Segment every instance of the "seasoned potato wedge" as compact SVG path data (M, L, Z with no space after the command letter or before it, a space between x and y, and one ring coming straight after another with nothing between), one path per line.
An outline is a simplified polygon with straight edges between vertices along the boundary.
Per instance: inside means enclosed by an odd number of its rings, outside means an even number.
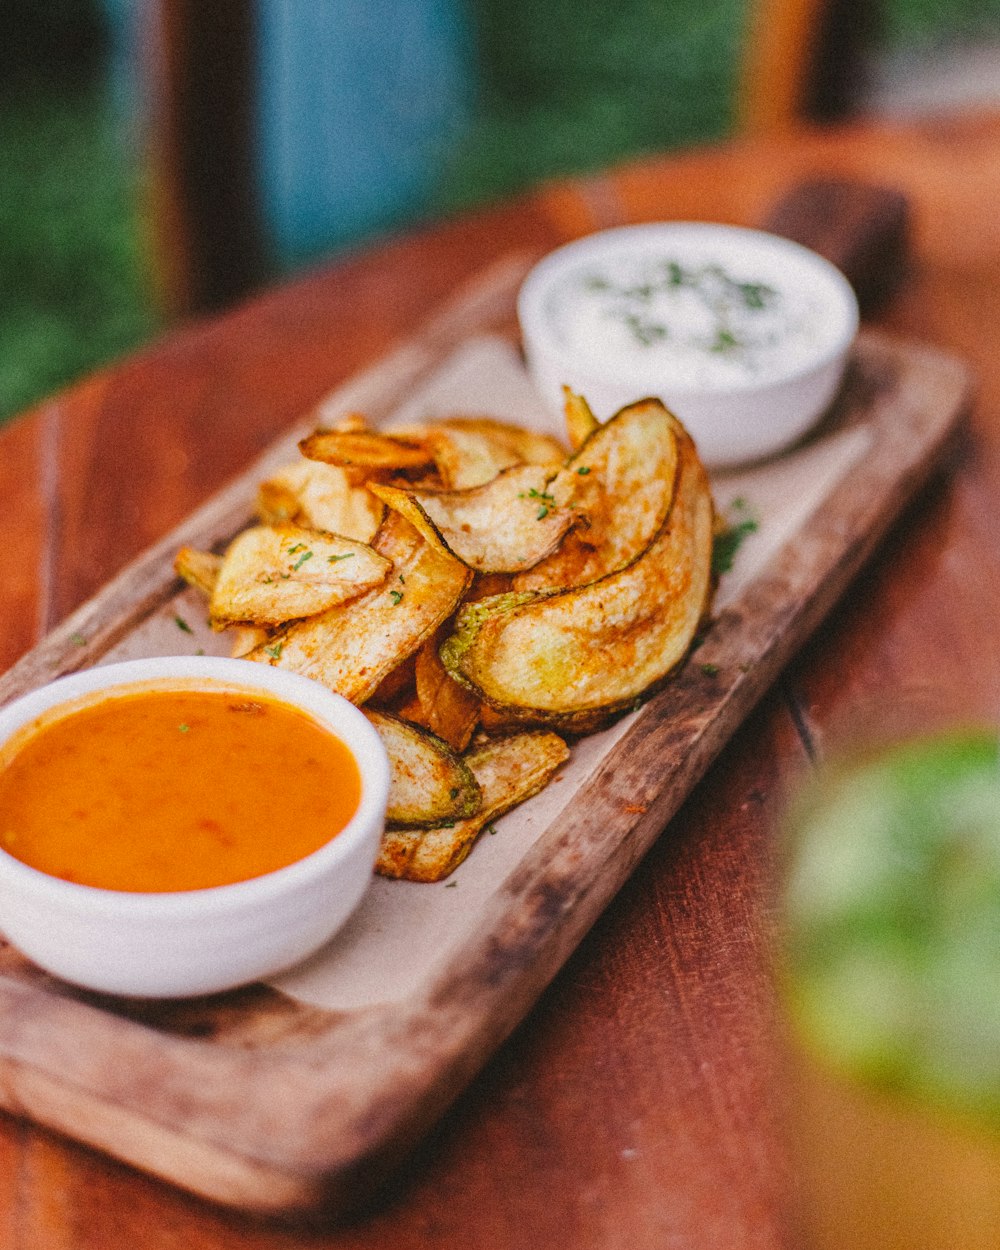
M445 742L427 730L383 712L366 709L365 714L378 733L388 754L390 766L390 784L386 821L395 825L429 827L451 820L460 820L473 816L481 806L480 787L467 762L459 757Z
M356 599L288 626L270 642L251 653L250 658L306 674L357 704L366 702L390 672L416 650L453 612L473 576L461 563L432 545L397 512L389 512L372 547L393 566L386 582Z
M386 580L391 562L367 545L337 536L286 524L279 526L256 526L241 532L228 548L211 593L209 611L213 627L220 628L236 623L276 626L295 619L311 616L354 598Z
M512 581L514 591L582 586L627 565L649 545L671 507L677 472L677 421L658 400L647 400L625 407L604 425L598 425L568 462L564 473L574 484L572 505L585 522L569 533L557 551Z
M305 458L343 467L355 467L374 472L418 469L430 466L434 461L433 453L423 440L369 430L320 430L299 442L299 448Z
M711 567L713 508L707 479L690 438L677 423L674 434L680 456L672 505L648 548L623 568L586 585L565 590L502 595L466 606L458 616L456 631L441 647L441 658L451 674L500 711L523 721L549 724L572 733L590 732L634 705L635 701L660 683L682 661L708 608L712 584Z
M368 543L372 540L383 517L385 507L362 486L353 484L347 472L342 467L304 458L278 471L259 486L257 508L260 519L267 524L291 523Z
M480 832L493 820L542 789L556 770L568 757L569 751L564 741L552 732L537 731L517 734L488 742L469 753L465 758L481 789L481 807L474 816L421 831L388 828L383 836L375 871L385 876L432 883L444 879L466 858Z
M480 573L514 572L530 568L556 549L576 516L567 504L575 487L574 475L563 470L554 473L550 467L521 463L502 470L487 483L469 489L453 491L428 491L370 482L369 489L388 506L406 516L431 542L438 542L464 564Z
M222 564L222 556L213 553L201 551L185 546L178 550L174 562L174 570L187 584L208 596L212 595Z

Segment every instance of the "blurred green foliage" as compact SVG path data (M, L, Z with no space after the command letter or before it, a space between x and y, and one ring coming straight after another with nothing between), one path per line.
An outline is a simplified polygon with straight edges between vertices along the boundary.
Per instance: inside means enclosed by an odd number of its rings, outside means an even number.
M18 410L98 364L136 347L157 329L142 258L136 163L107 82L109 0L0 0L0 46L5 50L5 72L0 84L0 417ZM480 108L436 200L435 211L447 212L507 194L546 176L582 171L637 153L720 137L729 128L732 81L748 0L498 0L468 0L475 22L480 61ZM885 0L882 23L888 43L927 43L946 35L975 38L1000 35L1000 0Z

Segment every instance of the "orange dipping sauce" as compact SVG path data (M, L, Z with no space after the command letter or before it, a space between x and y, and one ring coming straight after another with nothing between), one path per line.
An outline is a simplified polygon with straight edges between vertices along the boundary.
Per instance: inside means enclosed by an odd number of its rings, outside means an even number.
M44 715L14 736L0 755L0 844L9 854L54 877L111 890L143 892L185 891L239 882L286 866L316 851L344 828L360 805L361 781L357 764L347 745L304 711L257 692L146 685L108 693Z

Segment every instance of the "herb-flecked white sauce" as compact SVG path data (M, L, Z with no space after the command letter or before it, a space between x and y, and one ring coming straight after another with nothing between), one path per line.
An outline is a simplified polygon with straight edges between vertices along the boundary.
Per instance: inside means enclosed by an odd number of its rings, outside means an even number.
M741 265L728 259L724 264L706 251L704 255L626 254L580 266L552 290L548 311L561 345L575 354L632 369L666 368L677 385L723 387L788 376L811 361L836 329L830 302L804 284L789 281L777 262L769 265L759 255Z

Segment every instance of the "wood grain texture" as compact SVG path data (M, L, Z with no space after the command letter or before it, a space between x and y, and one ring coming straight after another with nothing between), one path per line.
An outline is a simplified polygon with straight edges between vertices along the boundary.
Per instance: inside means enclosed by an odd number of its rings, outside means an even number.
M0 481L19 509L0 520L6 535L47 557L49 580L35 564L0 602L7 662L33 642L42 613L53 624L238 471L330 388L392 346L464 277L516 247L545 247L600 224L664 216L756 222L791 183L816 171L886 182L903 190L914 204L913 265L883 324L906 336L938 343L972 362L981 383L970 432L944 477L907 510L852 589L788 670L787 685L748 721L532 1012L408 1164L363 1214L335 1228L285 1229L226 1214L96 1154L11 1118L0 1121L0 1242L5 1250L167 1248L433 1247L459 1243L488 1250L531 1244L548 1248L790 1247L780 1215L793 1169L778 1145L767 963L772 832L784 791L807 764L797 719L820 751L851 735L852 705L867 698L886 709L905 701L912 725L947 700L958 715L989 712L996 665L987 630L998 611L996 514L1000 468L1000 375L993 342L1000 303L1000 242L993 222L1000 170L1000 118L985 116L794 134L782 140L667 157L397 241L265 298L220 323L196 327L107 375L103 403L108 434L124 439L154 413L164 432L144 431L125 463L94 471L95 492L116 497L129 526L117 525L112 506L96 511L94 538L68 533L64 548L46 541L45 518L59 513L62 478L48 507L35 479L42 414L35 413L3 433ZM59 398L67 431L95 397L88 388ZM171 447L172 481L155 472L157 436ZM252 1018L235 1002L228 1020L235 1040ZM160 502L147 514L142 494L158 478ZM204 1028L194 1012L176 1036ZM103 460L96 446L82 460Z

